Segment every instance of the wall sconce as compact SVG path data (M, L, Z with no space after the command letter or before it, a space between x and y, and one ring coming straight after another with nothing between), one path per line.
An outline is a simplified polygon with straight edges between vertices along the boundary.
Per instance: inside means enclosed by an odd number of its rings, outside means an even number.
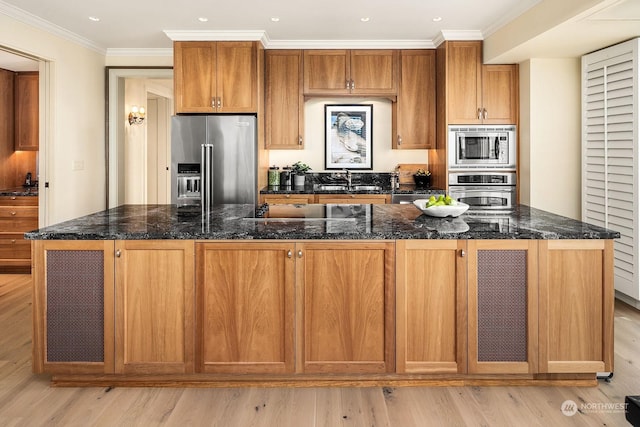
M137 124L142 124L145 118L145 111L144 107L142 107L132 106L131 112L130 113L128 117L128 120L130 125Z

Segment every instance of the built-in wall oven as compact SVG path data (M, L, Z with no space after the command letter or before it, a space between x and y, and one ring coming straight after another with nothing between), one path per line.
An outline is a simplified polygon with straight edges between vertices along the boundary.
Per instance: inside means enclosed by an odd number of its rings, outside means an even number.
M515 125L496 126L492 125L458 125L449 127L448 136L448 165L450 170L461 169L516 169L516 129Z
M469 205L471 211L482 210L496 211L513 209L516 203L516 172L470 171L463 172L453 172L449 173L449 194L455 199Z

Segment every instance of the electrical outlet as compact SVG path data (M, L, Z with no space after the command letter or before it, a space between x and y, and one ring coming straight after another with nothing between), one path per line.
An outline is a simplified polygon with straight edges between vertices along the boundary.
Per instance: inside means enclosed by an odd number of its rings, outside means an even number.
M74 160L72 164L72 170L75 171L79 171L84 170L84 161L80 160Z

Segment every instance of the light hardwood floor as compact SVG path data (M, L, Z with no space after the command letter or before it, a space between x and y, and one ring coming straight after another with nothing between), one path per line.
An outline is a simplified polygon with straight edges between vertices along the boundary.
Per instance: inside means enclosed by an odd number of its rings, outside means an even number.
M640 312L617 302L615 313L615 375L611 383L600 381L597 387L569 388L547 387L432 387L376 388L139 388L51 388L47 375L32 375L30 363L31 329L31 292L29 275L0 275L0 426L243 426L375 426L627 426L623 412L618 411L611 413L601 407L605 404L622 403L626 394L640 395ZM567 400L575 401L581 411L570 417L563 415L560 405Z

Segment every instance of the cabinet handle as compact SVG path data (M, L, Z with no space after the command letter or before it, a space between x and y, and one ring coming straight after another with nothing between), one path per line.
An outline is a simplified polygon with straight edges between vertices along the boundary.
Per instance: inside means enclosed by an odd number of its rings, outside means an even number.
M293 255L291 250L288 250L287 255L288 258L292 258Z
M12 200L16 200L16 196L12 196L11 199Z
M483 109L479 108L477 110L477 119L480 120L482 119L482 110Z
M116 250L115 254L117 258L121 257L121 252L118 248L118 250Z
M216 106L215 99L215 97L212 97L211 100L211 108L215 110Z
M355 84L354 80L351 80L351 90L354 90L355 88Z
M461 257L465 257L466 255L466 254L465 250L460 250L460 255Z
M487 108L483 108L483 119L485 119L485 121L488 117L488 113L486 109Z
M302 145L303 141L303 140L302 136L299 136L298 143L298 145Z
M13 238L11 241L12 244L15 244L16 242L15 238L14 240Z
M302 250L299 250L297 254L298 258L302 258L303 254Z
M15 216L16 214L15 210L14 212L13 210L11 213L12 216Z
M290 198L290 196L291 195L287 194L286 193L285 198Z
M346 80L346 88L347 90L350 89L350 81L348 80Z
M402 138L399 134L397 137L397 145L402 145Z
M222 109L222 104L221 97L218 97L217 107L220 109L221 107Z

